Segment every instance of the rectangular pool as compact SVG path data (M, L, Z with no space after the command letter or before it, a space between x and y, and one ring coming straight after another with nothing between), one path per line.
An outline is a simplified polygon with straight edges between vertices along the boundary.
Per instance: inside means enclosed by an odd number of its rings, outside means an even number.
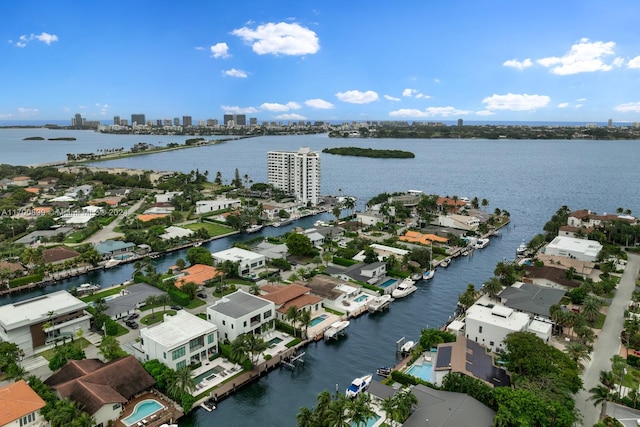
M278 344L279 343L283 341L284 340L278 337L276 337L267 342L268 347L271 348Z
M370 297L367 295L360 295L353 301L359 303L367 300Z
M410 368L406 373L413 376L421 379L425 381L431 382L432 364L424 361L422 365L415 365Z
M328 315L324 314L323 315L316 317L311 320L310 327L315 326L323 321L328 318Z
M210 380L216 377L216 375L225 370L222 366L216 366L212 368L195 377L194 380L195 384L199 384L201 382L206 379Z
M386 288L394 284L398 280L394 279L390 279L379 285L377 287Z
M373 427L373 425L382 417L375 415L367 420L366 427ZM361 424L357 426L356 425L356 424L352 422L351 425L353 427L359 427L363 426Z

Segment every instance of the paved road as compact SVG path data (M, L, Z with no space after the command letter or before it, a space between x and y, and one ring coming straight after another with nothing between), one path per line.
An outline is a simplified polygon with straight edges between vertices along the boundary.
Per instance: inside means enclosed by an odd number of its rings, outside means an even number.
M590 396L589 390L599 384L599 375L602 370L606 371L611 370L611 356L620 353L621 345L620 337L624 324L624 311L635 288L635 282L640 266L640 256L628 254L628 263L623 274L616 293L608 309L608 314L602 329L594 346L594 350L591 355L592 359L583 372L584 389L576 395L576 408L582 416L584 426L592 426L599 420L600 406L595 407L592 401L588 400Z
M121 237L125 234L122 233L114 232L114 228L119 225L120 221L125 217L133 214L139 209L143 202L143 199L130 207L126 213L118 216L109 224L104 227L82 242L82 244L91 243L98 243L104 241Z

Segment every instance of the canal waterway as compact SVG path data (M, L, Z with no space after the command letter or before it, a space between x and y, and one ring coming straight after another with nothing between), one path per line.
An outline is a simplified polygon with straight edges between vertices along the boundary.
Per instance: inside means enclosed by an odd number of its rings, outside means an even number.
M266 155L268 150L296 150L304 145L318 151L326 147L352 146L409 150L416 154L415 159L375 159L322 155L322 194L346 194L358 197L358 208L375 195L384 192L416 190L443 195L486 198L490 203L486 210L507 209L513 222L487 248L473 252L473 256L456 259L448 269L439 269L431 282L418 284L418 291L403 300L395 301L388 312L373 316L367 314L352 321L346 337L336 342L312 344L305 348L304 366L295 370L277 369L223 401L211 413L197 409L179 422L181 427L227 425L296 426L295 416L301 406L313 406L318 393L325 389L343 392L353 378L371 372L381 365L391 365L396 362L395 341L402 337L416 340L422 328L442 326L453 313L459 294L472 282L477 288L492 275L496 264L505 258L512 259L519 244L541 232L545 223L557 209L566 204L571 209L592 209L599 213L614 212L619 207L631 209L637 216L640 212L637 184L640 180L640 146L637 141L575 141L395 140L334 140L322 135L307 136L259 137L213 146L100 163L98 165L165 170L209 170L211 177L219 170L225 180L231 180L237 167L242 177L247 173L254 182L266 182ZM110 270L97 272L65 281L61 285L29 293L0 298L0 304L63 288L67 289L89 281L108 286L131 278L133 266L129 264ZM238 235L210 242L205 245L212 251L221 250L240 240L256 237L255 233L249 236ZM296 225L311 226L317 218L306 218L298 223L259 231L263 235L281 234ZM156 260L158 270L166 269L179 257L185 257L182 250ZM106 136L110 146L120 146L111 139L119 136ZM46 162L32 156L30 163ZM29 141L44 146L53 142ZM49 159L61 157L48 154Z

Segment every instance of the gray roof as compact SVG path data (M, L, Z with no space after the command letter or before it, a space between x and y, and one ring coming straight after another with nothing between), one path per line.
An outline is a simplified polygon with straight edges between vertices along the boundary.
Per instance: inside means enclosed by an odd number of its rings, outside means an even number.
M372 277L367 276L360 274L364 270L372 270L386 264L382 262L375 262L370 264L360 263L355 264L346 268L341 269L335 267L331 269L327 268L325 271L330 274L342 274L347 276L354 280L367 283L372 280ZM378 278L374 278L374 282L380 279Z
M61 233L66 236L70 232L74 229L71 227L60 227L56 229L44 230L37 230L30 233L15 241L15 243L20 244L30 244L38 240L43 237L46 238L50 238L58 235Z
M120 251L126 249L134 248L135 244L131 242L126 242L118 240L107 240L102 242L97 243L94 245L97 251L102 254L107 254L111 253L115 251Z
M210 309L217 312L232 318L236 319L262 308L267 307L273 304L272 302L239 290L222 298L215 303Z
M122 313L128 313L137 308L138 304L143 303L150 295L160 295L165 294L165 292L155 287L145 283L139 283L127 287L126 289L123 289L124 293L115 298L106 301L107 309L105 314L112 318Z
M317 230L315 231L325 237L330 234L334 237L343 235L345 231L345 229L341 227L331 226L327 227L321 226L317 226L319 227L313 227Z
M383 384L380 382L373 380L370 384L368 389L368 393L382 400L393 396L396 394L397 390L390 386Z
M412 390L418 401L417 409L407 420L403 425L403 427L449 427L471 426L478 427L489 427L493 425L494 411L475 399L466 394L436 390L420 384L415 386Z
M541 316L549 317L549 310L552 305L558 304L565 294L564 290L528 283L524 283L519 287L510 286L504 289L499 295L506 306L515 310Z
M254 249L254 251L264 256L268 259L278 259L282 258L285 259L288 253L288 249L286 244L280 244L276 245L265 241L257 245Z

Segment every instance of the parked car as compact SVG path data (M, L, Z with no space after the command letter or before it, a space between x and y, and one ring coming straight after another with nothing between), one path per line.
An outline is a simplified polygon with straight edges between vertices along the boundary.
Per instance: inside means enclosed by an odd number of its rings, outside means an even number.
M200 293L197 293L197 295L199 298L206 299L207 297L206 293L202 292L198 292Z
M129 328L134 329L138 329L139 325L135 322L133 321L129 321L125 323Z
M126 319L127 321L131 321L136 319L140 316L139 315L138 313L133 313L129 315Z
M173 310L174 310L178 311L183 309L183 307L178 305L172 305L169 307Z

